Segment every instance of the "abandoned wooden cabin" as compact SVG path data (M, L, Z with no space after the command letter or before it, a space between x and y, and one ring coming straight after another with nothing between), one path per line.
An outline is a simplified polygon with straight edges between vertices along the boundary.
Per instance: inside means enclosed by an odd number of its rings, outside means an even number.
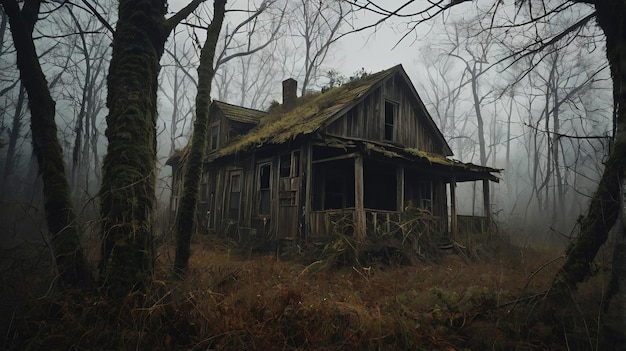
M336 231L362 238L398 230L402 215L411 209L429 219L427 230L445 238L455 234L456 215L454 190L457 182L476 181L498 181L496 169L451 160L452 151L427 111L402 65L396 66L311 96L296 97L297 82L291 78L283 82L283 103L265 112L213 101L210 108L210 124L207 155L202 176L198 208L198 231L231 236L241 240L252 239L312 241L331 238ZM170 210L174 216L181 192L181 183L185 152L180 150L166 162L173 168L173 191Z

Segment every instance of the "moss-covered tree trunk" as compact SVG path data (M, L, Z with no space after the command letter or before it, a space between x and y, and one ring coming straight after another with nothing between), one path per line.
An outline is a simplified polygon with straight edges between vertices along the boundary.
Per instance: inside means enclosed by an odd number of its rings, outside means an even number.
M620 185L624 184L624 173L626 169L626 9L626 2L622 0L597 0L596 6L598 23L604 31L606 37L607 55L610 66L613 83L613 95L616 108L617 128L614 146L605 171L605 177L609 171L609 175L613 181L607 195L611 199L610 210L609 223L613 225L623 210L622 189ZM601 319L600 345L602 349L626 350L626 232L618 233L620 239L613 252L613 263L610 282L604 298ZM606 240L607 234L603 234L602 239Z
M198 68L198 89L196 99L196 118L190 148L184 168L183 196L179 206L176 227L177 246L175 260L175 276L183 278L187 270L190 253L190 244L195 222L199 187L207 143L208 125L211 87L215 72L214 67L215 52L225 13L226 0L215 0L214 5L214 17L207 30L207 36L201 52L200 61Z
M108 151L103 163L103 179L100 193L103 224L102 231L102 281L111 295L120 296L134 290L141 289L151 280L153 269L153 237L152 218L155 202L156 154L157 82L160 67L159 61L163 53L165 41L176 24L194 10L203 0L195 0L169 20L165 19L167 4L165 0L119 0L118 20L113 42L113 51L107 80L108 88L107 105L109 109L106 134L108 141Z
M28 94L28 103L31 114L32 143L37 158L39 170L43 180L44 204L48 229L51 235L51 242L58 271L62 282L68 287L80 287L89 284L91 280L86 260L80 245L81 233L70 197L70 190L61 146L58 139L55 118L55 103L51 97L47 82L40 65L32 37L33 29L39 13L41 0L26 0L21 10L16 0L0 0L5 12L8 16L17 57L17 64L22 82Z
M626 163L626 75L625 69L626 65L626 3L622 0L596 0L595 4L598 24L605 33L607 56L613 81L613 93L616 109L616 123L617 127L613 146L596 192L592 198L587 214L580 220L580 233L577 240L568 252L566 261L555 277L553 285L553 291L560 292L576 289L577 284L588 278L591 272L590 267L599 249L606 240L609 232L618 218L621 209L620 198L620 186L623 182Z
M620 233L622 241L615 246L613 256L613 262L610 282L604 297L601 320L602 322L600 333L600 350L626 350L626 241L624 236L625 232Z

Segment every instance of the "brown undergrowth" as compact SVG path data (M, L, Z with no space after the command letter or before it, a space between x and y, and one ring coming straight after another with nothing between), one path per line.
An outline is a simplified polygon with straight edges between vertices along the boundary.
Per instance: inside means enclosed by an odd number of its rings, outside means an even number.
M472 259L452 254L446 256L436 265L393 266L378 264L366 267L346 267L314 271L312 263L299 260L281 260L271 255L252 254L240 255L222 243L205 237L196 237L190 262L191 272L185 281L176 282L169 279L173 261L173 247L165 245L161 248L157 263L156 279L149 293L136 293L121 301L112 301L93 293L54 295L29 299L20 314L12 320L12 326L4 341L6 349L97 350L455 350L593 350L602 282L601 274L583 286L568 309L548 321L530 323L526 317L536 302L535 296L548 288L560 261L543 265L558 256L558 252L518 248L502 242L483 248L479 257Z

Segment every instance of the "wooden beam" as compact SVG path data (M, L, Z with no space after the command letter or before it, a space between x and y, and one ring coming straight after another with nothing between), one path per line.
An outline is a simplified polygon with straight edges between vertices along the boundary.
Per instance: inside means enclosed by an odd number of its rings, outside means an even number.
M397 210L400 212L404 212L404 192L405 187L404 180L404 167L400 165L401 166L397 166Z
M345 159L356 158L358 155L359 154L355 152L353 153L347 154L334 157L327 158L313 161L310 163L314 164L327 162L332 161Z
M484 214L484 215L488 222L488 223L490 227L490 215L491 217L490 208L491 210L490 201L490 187L489 180L482 180L483 190Z
M355 238L359 241L364 242L366 238L366 219L364 205L364 188L363 165L363 158L359 154L355 159L355 201L354 224L354 232Z
M459 242L458 233L458 223L456 203L456 180L453 176L450 183L451 213L451 225L452 239Z
M304 177L305 185L304 192L303 196L305 196L304 201L304 223L302 236L303 235L306 243L310 237L312 235L317 235L320 233L312 233L311 219L312 219L311 213L312 209L312 161L312 148L311 144L307 142L302 149L301 156L304 167Z

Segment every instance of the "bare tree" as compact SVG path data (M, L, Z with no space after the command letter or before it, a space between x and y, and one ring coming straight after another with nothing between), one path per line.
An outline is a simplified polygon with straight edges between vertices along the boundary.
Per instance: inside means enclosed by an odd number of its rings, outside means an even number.
M183 194L179 207L176 225L177 248L175 262L175 275L181 277L186 273L190 251L190 242L194 226L199 187L207 140L211 86L217 67L235 58L253 54L261 50L273 41L282 20L282 15L267 39L259 44L253 45L252 35L254 31L247 33L248 44L243 47L243 51L238 51L229 54L226 49L235 39L227 39L223 51L216 56L217 45L225 14L225 1L216 1L214 5L213 18L206 30L206 39L201 52L198 70L198 90L196 100L196 118L191 143L184 167ZM263 2L258 9L242 22L229 34L229 38L234 38L236 33L250 23L254 23L259 16L270 6L272 2Z
M57 136L57 128L55 120L55 104L51 96L47 81L40 65L33 39L33 31L38 18L42 2L38 0L26 0L20 9L18 1L13 0L2 0L0 3L9 19L14 44L17 54L17 65L20 71L21 80L28 95L31 115L32 142L42 176L44 187L45 206L48 228L51 235L55 259L62 282L71 287L81 286L89 283L90 277L86 261L80 246L80 230L70 197L70 190L63 159L63 152Z
M557 20L563 16L578 14L578 19L563 29L547 33L534 32L539 36L510 57L515 58L532 55L542 59L541 51L562 40L570 40L585 29L595 17L598 26L604 33L606 52L613 81L613 95L615 111L615 140L596 191L591 200L586 214L580 221L580 233L576 242L568 252L566 261L555 277L552 291L561 294L568 292L591 275L591 264L599 249L606 241L609 231L617 221L622 207L619 197L614 194L620 194L626 168L626 83L626 71L623 64L626 60L625 42L626 34L626 3L620 0L579 0L543 1L525 0L517 2L518 12L526 15L511 17L514 22L505 26L510 29L514 27L532 29L536 23ZM623 310L613 304L626 300L626 284L619 275L626 266L626 260L620 258L626 257L626 244L616 245L614 256L615 262L611 285L607 296L605 313ZM603 340L603 348L623 349L626 342L624 319L608 317L603 326L603 334L612 336ZM466 1L454 1L441 0L432 2L410 14L416 18L412 28ZM374 11L384 17L396 15L401 8L389 11L381 5L369 0L363 1L351 1L354 5ZM506 8L501 2L495 1L492 7L492 12L500 11ZM414 2L410 1L402 5L405 7ZM622 232L622 241L626 236Z
M340 31L342 25L347 23L349 17L352 11L351 7L346 6L342 1L322 1L300 0L297 2L293 2L293 7L289 11L296 15L291 22L292 32L299 34L294 40L295 51L301 48L304 52L304 63L301 93L303 96L311 86L312 82L316 81L323 72L319 69L327 57L330 47L343 35ZM297 40L302 40L302 45L298 44Z

